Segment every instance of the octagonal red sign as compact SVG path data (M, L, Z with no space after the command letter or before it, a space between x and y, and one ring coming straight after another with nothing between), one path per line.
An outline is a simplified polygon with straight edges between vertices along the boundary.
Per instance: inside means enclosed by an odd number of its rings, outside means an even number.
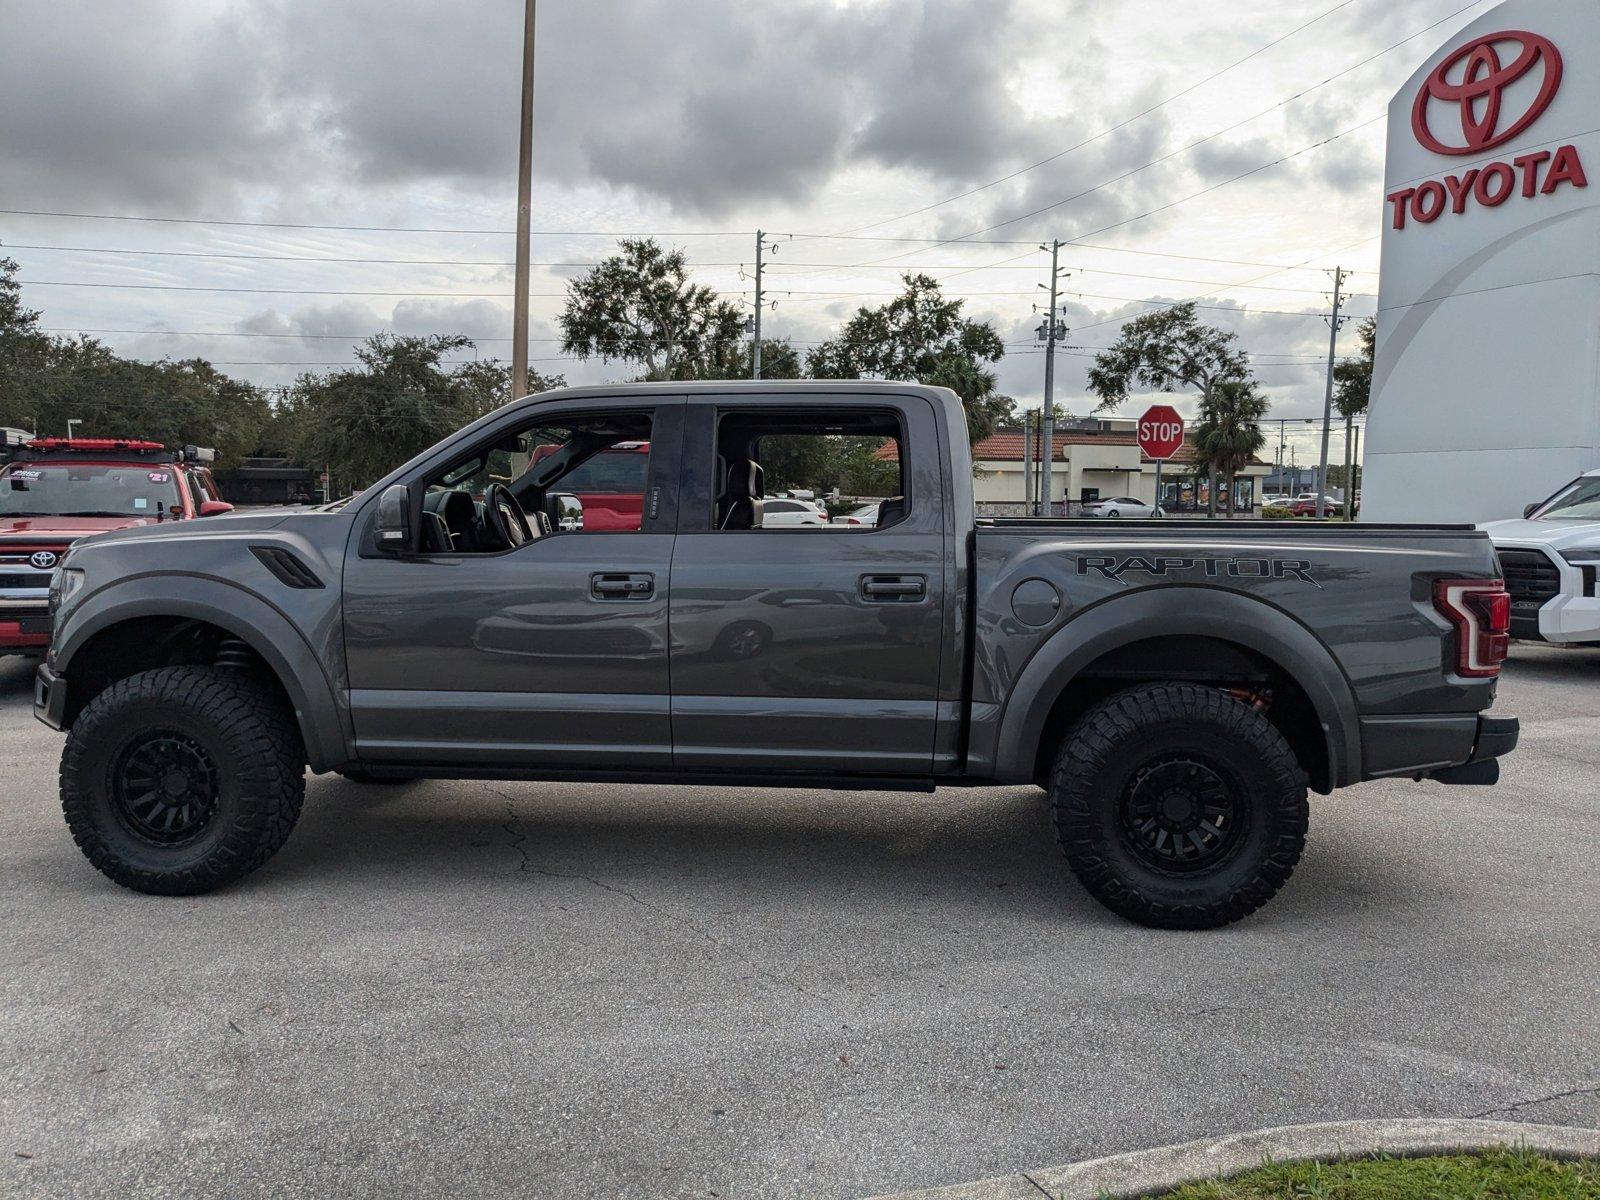
M1150 459L1161 460L1171 459L1184 444L1184 423L1177 411L1169 405L1155 405L1148 409L1139 420L1137 428L1137 442L1143 454Z

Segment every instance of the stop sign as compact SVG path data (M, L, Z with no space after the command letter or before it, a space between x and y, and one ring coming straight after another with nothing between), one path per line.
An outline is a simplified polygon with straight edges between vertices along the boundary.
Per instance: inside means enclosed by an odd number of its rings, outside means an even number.
M1152 460L1166 460L1172 458L1184 443L1184 422L1175 409L1167 405L1155 405L1148 409L1139 420L1137 428L1137 443L1143 454Z

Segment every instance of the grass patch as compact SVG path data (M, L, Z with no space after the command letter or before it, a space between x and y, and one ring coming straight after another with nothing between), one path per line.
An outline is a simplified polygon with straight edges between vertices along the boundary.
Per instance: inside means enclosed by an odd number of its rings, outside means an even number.
M1170 1200L1597 1200L1600 1196L1600 1160L1561 1161L1517 1149L1482 1153L1416 1158L1379 1157L1328 1162L1273 1164L1227 1179L1187 1185L1163 1196Z

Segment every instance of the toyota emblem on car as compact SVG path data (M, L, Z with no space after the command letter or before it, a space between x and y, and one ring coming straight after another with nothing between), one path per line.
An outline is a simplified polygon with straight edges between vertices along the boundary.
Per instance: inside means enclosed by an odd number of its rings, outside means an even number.
M52 551L42 550L33 553L29 559L30 566L40 570L47 570L55 568L59 556Z

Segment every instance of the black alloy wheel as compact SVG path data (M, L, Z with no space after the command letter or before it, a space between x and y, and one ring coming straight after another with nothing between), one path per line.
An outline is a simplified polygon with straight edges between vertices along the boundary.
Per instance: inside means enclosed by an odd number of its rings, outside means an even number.
M118 815L134 834L154 844L169 847L182 846L204 831L216 812L220 794L220 778L216 763L197 739L170 729L144 731L133 738L120 750L111 777L112 798Z
M1248 813L1248 801L1218 765L1196 755L1167 755L1152 759L1137 770L1123 790L1120 812L1123 832L1137 857L1157 869L1180 872L1204 869L1222 860L1239 843L1241 826Z

